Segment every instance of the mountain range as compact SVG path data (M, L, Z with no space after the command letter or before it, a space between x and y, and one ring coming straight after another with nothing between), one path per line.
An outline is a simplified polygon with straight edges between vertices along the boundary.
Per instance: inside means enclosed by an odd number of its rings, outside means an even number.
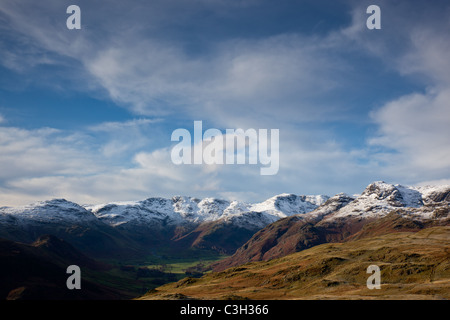
M428 187L407 187L389 184L380 181L368 185L361 195L351 196L340 194L330 198L323 204L313 211L300 215L294 215L277 221L263 228L257 232L241 247L230 257L213 266L214 271L221 271L230 267L253 261L274 259L324 243L339 242L402 231L417 231L427 227L436 226L444 226L450 224L450 186Z
M86 254L98 257L132 257L155 251L158 247L168 247L178 250L192 247L230 254L240 254L248 249L257 251L254 256L235 260L240 263L246 260L274 257L306 247L331 240L339 241L358 232L362 232L362 227L375 219L385 217L388 213L395 212L397 217L415 223L422 224L426 221L443 221L448 218L448 204L450 200L450 186L407 187L380 182L373 182L359 195L338 194L332 197L321 195L310 196L289 194L278 195L259 203L254 204L210 198L200 199L191 197L151 198L142 201L109 203L96 205L81 205L62 199L53 199L19 207L0 207L0 238L27 243L31 243L44 234L51 234L67 241ZM298 233L299 227L310 232ZM303 240L293 240L302 233ZM256 241L261 248L257 249Z
M265 226L282 218L308 212L318 207L329 198L325 196L299 196L291 194L282 194L257 204L248 204L235 201L229 201L211 198L200 199L189 197L176 196L170 199L160 198L150 198L142 201L109 203L97 205L86 205L82 206L64 199L56 199L38 202L30 205L18 207L0 207L0 238L21 242L30 243L43 234L52 234L69 242L87 254L99 257L131 257L151 252L160 247L167 247L169 243L171 249L184 249L192 247L228 253L232 253L256 232Z
M341 193L333 196L281 194L255 204L211 198L200 199L191 197L177 196L170 198L150 198L140 201L120 202L92 205L81 205L62 199L54 199L18 207L0 207L0 238L2 242L0 257L21 257L12 255L8 247L16 248L13 252L27 252L26 258L19 260L18 265L23 269L23 261L36 261L38 265L42 264L42 259L51 264L55 261L73 262L79 260L93 270L96 260L128 261L163 253L176 257L194 250L220 253L229 256L209 266L213 271L221 273L251 262L279 259L321 245L335 243L351 243L393 234L415 233L424 229L450 226L450 186L409 187L377 181L367 186L360 195L351 195ZM101 287L97 292L107 291L110 296L120 296L116 291ZM52 249L52 254L43 251L43 244ZM20 290L9 294L22 296Z

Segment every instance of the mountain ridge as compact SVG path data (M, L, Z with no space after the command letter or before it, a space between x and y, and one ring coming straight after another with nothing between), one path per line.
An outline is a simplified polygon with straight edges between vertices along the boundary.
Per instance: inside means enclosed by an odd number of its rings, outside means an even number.
M117 252L126 256L125 248L131 248L130 253L143 254L150 252L149 246L165 246L169 243L172 248L185 249L191 247L228 253L232 253L259 229L281 218L300 213L304 213L317 207L328 198L324 196L300 196L289 194L280 194L260 203L254 204L211 198L198 199L193 197L175 196L169 199L153 197L141 201L115 202L97 205L88 205L82 206L64 199L53 199L19 207L0 207L0 236L16 241L32 242L42 234L50 234L56 229L55 235L72 243L80 249L87 250L92 255L103 255L103 250L107 250L109 255L114 248L107 249L107 242L116 242L122 249ZM90 249L87 244L81 243L82 235L88 234L95 229L96 233L91 235L98 244ZM228 240L226 234L234 234L233 242Z
M400 185L387 184L381 180L368 185L361 195L354 197L342 193L330 198L327 202L311 212L282 219L259 230L242 246L231 256L213 265L213 271L221 271L231 267L254 261L265 261L303 250L324 243L343 242L353 239L359 239L375 234L379 235L402 231L417 231L431 226L450 225L450 208L449 204L450 186L428 187L412 187L408 188Z
M96 282L93 274L107 270L109 266L94 260L88 257L65 241L50 235L44 235L31 244L25 244L0 238L0 299L15 300L46 300L50 299L65 300L79 300L92 299L96 300L109 299L117 300L127 297L127 293ZM68 290L66 286L67 273L66 268L74 263L83 269L82 290Z
M0 240L7 261L11 248L28 254L14 262L21 268L27 268L27 260L41 266L49 265L54 272L63 273L61 266L75 259L93 271L101 273L107 264L103 261L125 263L132 261L146 262L190 256L206 256L214 252L212 256L221 258L211 265L202 267L202 272L209 269L220 274L233 274L249 264L275 260L328 244L342 244L381 238L388 235L417 233L429 228L446 227L450 225L450 186L408 187L377 181L368 185L360 195L337 194L333 196L309 196L290 194L280 194L259 203L252 204L213 198L200 199L191 197L177 196L170 198L148 198L142 201L116 202L86 206L62 199L47 200L20 207L0 207ZM10 297L23 299L38 294L38 289L30 285L23 287L11 283L10 291L2 293ZM41 267L40 279L52 276ZM331 267L340 261L329 260L323 261ZM55 287L46 288L50 298ZM11 266L8 272L15 269ZM116 293L108 292L116 297Z
M194 197L176 196L169 198L154 197L139 201L116 202L94 205L80 205L64 199L53 199L19 207L0 207L0 237L16 241L31 243L43 234L52 234L67 241L92 256L137 256L151 252L150 248L169 247L175 250L194 248L216 251L227 254L233 254L255 235L266 227L283 219L288 219L292 225L301 222L303 224L312 223L316 231L322 233L303 237L303 244L290 238L290 251L310 246L315 242L310 239L342 240L346 237L359 231L369 220L383 217L393 210L402 209L397 213L406 218L431 220L438 212L446 218L446 207L441 205L450 199L450 186L408 187L377 181L368 185L360 195L352 196L342 193L331 197L323 195L308 195L280 194L258 203L250 203L212 198L199 199ZM266 258L271 257L277 249L269 249L278 242L273 241L262 246L272 253L266 253ZM296 232L290 231L284 236L283 241L288 241L287 235L295 236ZM275 239L283 240L275 234L270 236Z

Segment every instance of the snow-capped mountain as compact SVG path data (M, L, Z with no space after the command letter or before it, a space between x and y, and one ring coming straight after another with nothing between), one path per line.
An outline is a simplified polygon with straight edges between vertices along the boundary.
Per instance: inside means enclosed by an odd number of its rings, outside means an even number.
M141 201L121 202L84 206L62 199L56 199L19 207L0 207L0 237L17 241L29 242L44 234L53 234L71 243L80 249L96 253L106 251L116 251L122 254L127 251L141 252L160 246L183 248L194 246L227 252L233 252L248 240L257 232L284 218L292 222L313 223L325 230L334 230L335 238L342 231L341 225L353 226L344 232L352 232L363 226L365 220L370 221L377 218L382 218L394 211L403 217L416 220L449 219L450 186L407 187L380 182L373 182L360 195L352 196L342 193L334 196L281 194L259 203L248 203L211 198L200 199L191 197L177 196L170 198L149 198Z
M265 212L272 215L282 218L296 214L303 214L314 210L327 201L329 197L324 195L308 196L300 196L292 194L282 194L271 198L261 203L255 204L250 206L250 211L259 212Z
M408 187L397 184L395 185L386 183L382 181L379 181L369 184L362 193L347 205L325 217L324 220L330 220L348 217L355 217L364 219L369 218L382 217L394 210L399 209L404 209L399 211L404 217L414 219L428 219L432 218L433 210L437 206L448 206L448 199L450 199L450 186L435 186L413 187Z
M295 215L268 225L256 232L246 243L236 250L234 254L213 266L213 270L218 271L249 262L278 258L324 243L345 241L395 232L415 232L427 227L450 225L450 186L407 187L400 185L394 185L379 181L371 184L359 195L352 196L342 193L330 198L317 208L306 213Z
M236 201L230 201L212 198L201 199L189 197L176 196L170 199L160 198L150 198L142 201L130 202L118 202L84 207L95 215L100 220L114 227L127 224L132 225L146 225L150 226L171 225L195 224L222 220L227 223L236 223L245 228L259 228L279 219L296 214L306 213L315 209L327 200L328 196L299 196L291 194L282 194L256 204L249 204Z
M331 214L336 212L342 208L353 202L356 198L345 193L341 193L329 198L317 208L306 213L302 215L297 216L306 220L319 220Z
M94 256L108 256L112 253L124 255L130 253L136 253L139 245L126 238L119 232L112 227L99 220L92 212L77 204L63 199L55 199L53 200L43 201L24 206L16 207L0 207L0 237L8 240L26 243L32 243L38 238L43 235L53 235L70 243L80 250L87 254Z
M110 203L92 206L86 206L85 208L90 211L100 220L105 223L114 227L126 224L157 225L169 222L178 222L182 220L181 215L175 214L172 205L172 201L169 199L157 198L150 198L142 201L130 202L120 202Z
M178 245L187 246L212 247L220 251L233 251L249 238L254 232L279 219L296 214L303 214L315 209L326 200L327 196L300 196L288 194L283 194L255 204L211 198L200 199L191 197L177 196L170 198L150 198L140 201L110 203L84 206L62 199L56 199L19 207L0 207L0 237L20 241L29 242L43 234L53 234L70 242L81 249L91 248L91 249L108 247L110 243L117 243L123 248L129 247L138 250L173 244L176 240ZM234 240L228 239L227 234L233 234ZM88 241L97 241L91 246Z
M62 199L52 199L54 200L43 201L24 206L16 207L0 207L0 223L10 222L14 221L16 224L25 223L60 223L64 224L81 223L81 222L88 223L95 221L97 221L97 217L91 212L87 210L83 207L75 203Z
M127 202L115 202L97 205L81 206L75 203L62 199L57 199L39 202L25 206L17 207L0 207L0 224L41 223L60 223L64 224L87 223L98 221L113 227L137 226L161 227L219 221L236 224L244 228L255 229L260 228L279 219L295 215L299 215L305 218L315 218L334 219L352 216L362 218L367 218L384 215L397 208L407 208L407 213L418 218L429 218L431 213L423 208L433 208L437 205L450 201L450 186L407 187L378 181L371 184L357 197L351 196L343 193L330 197L323 195L305 195L281 194L255 204L211 198L200 199L191 197L177 196L170 198L150 198L141 201Z

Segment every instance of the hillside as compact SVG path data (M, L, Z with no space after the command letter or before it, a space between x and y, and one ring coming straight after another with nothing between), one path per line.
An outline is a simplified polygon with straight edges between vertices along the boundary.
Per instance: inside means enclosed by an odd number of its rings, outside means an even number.
M413 188L408 188L398 185L393 185L382 182L376 182L369 185L362 194L354 198L344 194L339 194L330 198L315 210L301 215L294 215L277 221L268 225L257 232L230 257L213 266L214 271L221 271L227 268L240 265L247 262L267 260L277 258L312 247L319 244L334 242L340 242L372 236L404 231L414 232L429 227L450 225L450 204L448 200L450 193L450 186Z
M450 226L450 186L407 187L378 181L367 186L360 195L338 194L334 196L302 196L291 194L281 194L254 204L210 198L199 199L190 197L154 198L132 202L116 202L86 207L63 199L44 201L21 207L0 207L0 238L4 238L0 247L1 271L1 295L11 298L56 297L81 298L75 294L68 297L65 286L60 296L59 291L66 278L65 268L73 263L84 267L86 284L92 286L93 291L86 290L82 295L85 299L134 297L170 281L176 281L187 275L198 277L208 271L231 273L246 270L249 262L266 261L269 265L278 259L298 253L320 251L311 263L325 264L327 270L332 267L326 260L327 254L317 249L324 245L351 246L359 240L364 247L367 239L423 234L429 229ZM353 260L352 254L340 262L352 264L371 260L372 248L367 244L361 261ZM267 273L268 278L259 275L263 287L279 275ZM430 240L416 241L415 245L420 253L427 245ZM402 253L392 242L393 254ZM443 243L442 253L448 249L448 243ZM411 261L405 260L404 267L408 269ZM189 284L202 280L188 279ZM251 280L253 274L242 273ZM109 263L109 268L96 260ZM353 283L353 278L344 283Z
M37 300L56 299L60 300L111 299L122 299L128 297L126 293L92 281L92 274L104 272L109 269L107 265L94 261L78 251L66 242L53 236L41 236L35 243L29 245L0 239L0 299L17 300ZM69 276L66 272L67 267L74 264L81 268L82 275L81 290L67 290L66 281Z
M139 299L168 299L181 298L204 299L307 299L450 299L450 227L432 227L414 233L402 232L372 237L340 243L327 243L273 260L246 264L220 272L208 274L199 279L186 278L176 283L167 284L145 295ZM368 265L379 265L381 272L381 289L369 290L365 284L369 276L366 272Z

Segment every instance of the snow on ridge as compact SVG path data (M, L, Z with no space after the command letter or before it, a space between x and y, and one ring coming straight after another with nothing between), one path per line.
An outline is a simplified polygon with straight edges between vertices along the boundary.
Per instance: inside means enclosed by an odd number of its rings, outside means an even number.
M300 213L305 213L313 210L329 198L326 196L298 196L291 194L282 194L257 204L249 204L242 202L224 200L210 197L201 199L184 196L175 196L170 199L158 198L150 198L144 201L126 202L115 202L92 206L85 207L94 213L98 218L107 223L116 226L130 222L141 223L155 222L154 220L161 220L168 219L169 222L178 224L185 222L197 223L222 220L226 222L237 221L241 221L246 225L258 225L262 222L253 222L249 221L250 217L259 220L272 222L284 217ZM246 216L244 223L243 216Z
M172 201L171 199L159 198L149 198L141 201L129 201L115 202L85 207L89 210L100 220L112 226L117 226L132 222L140 224L155 224L164 221L168 218L174 222L177 220L180 221L183 219L173 212Z
M27 205L15 207L4 207L0 208L0 217L6 218L9 217L14 217L16 221L24 222L28 221L41 222L56 222L60 223L68 222L93 221L97 220L93 213L81 206L73 202L62 199L54 199L50 200L40 201Z
M329 198L323 203L314 210L310 212L303 214L297 216L307 219L319 219L332 213L344 207L355 200L356 198L355 196L351 196L345 193L339 193L334 196Z
M249 209L255 212L266 212L276 216L282 218L296 214L300 214L305 213L312 211L318 207L326 201L330 197L322 195L315 195L299 196L294 194L290 194L284 193L270 198L263 202L251 205Z
M403 201L402 202L405 206L406 207L413 207L417 208L423 206L423 199L422 201L423 196L421 192L415 188L411 187L407 187L400 185L395 185L396 189L401 193Z
M382 181L377 181L367 186L363 193L356 198L346 206L325 218L327 220L331 220L351 216L364 218L381 217L396 209L404 209L399 211L405 217L423 219L429 219L432 215L433 209L422 210L424 204L432 202L430 196L445 192L450 192L450 186L439 186L417 187L405 186L398 184L393 185Z
M450 192L450 185L436 185L438 186L424 185L426 186L422 186L414 187L414 188L419 191L422 195L424 202L429 203L427 202L431 202L435 201L431 198L437 194L441 193L441 194Z
M245 226L259 227L285 217L297 215L307 218L318 218L331 219L348 216L371 217L382 216L393 210L401 208L406 209L412 215L425 218L431 215L430 208L423 210L424 205L444 205L450 201L450 185L412 187L376 181L367 186L361 194L352 197L344 193L330 197L322 195L298 195L285 193L274 196L262 202L253 204L236 201L224 200L210 197L201 199L184 196L175 196L171 198L154 197L139 201L132 201L112 202L103 204L82 206L64 199L55 199L18 207L0 207L0 222L5 223L13 218L19 221L31 220L36 221L71 221L96 219L112 226L117 226L126 224L141 225L177 225L187 223L200 223L210 221L222 221L226 223L236 223Z

